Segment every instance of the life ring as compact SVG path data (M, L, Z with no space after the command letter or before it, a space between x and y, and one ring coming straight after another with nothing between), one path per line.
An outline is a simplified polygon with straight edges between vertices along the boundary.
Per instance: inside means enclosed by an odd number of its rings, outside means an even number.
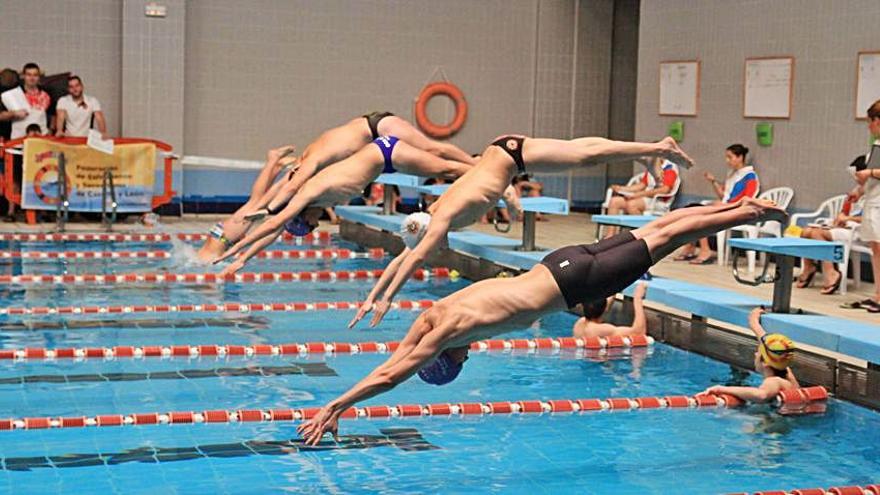
M48 195L43 189L42 185L43 181L43 176L50 172L55 172L56 178L56 184L58 183L59 167L55 164L50 164L42 167L35 173L33 184L34 191L38 198L44 203L48 205L55 205L60 201L60 197ZM67 187L67 191L70 191L70 180L67 176L65 181Z
M461 90L452 83L444 82L434 82L425 86L415 101L415 116L417 125L428 135L435 138L446 138L458 132L466 121L468 110L468 105ZM445 125L437 125L428 118L426 109L430 99L438 95L446 96L453 100L455 107L455 115L451 122Z

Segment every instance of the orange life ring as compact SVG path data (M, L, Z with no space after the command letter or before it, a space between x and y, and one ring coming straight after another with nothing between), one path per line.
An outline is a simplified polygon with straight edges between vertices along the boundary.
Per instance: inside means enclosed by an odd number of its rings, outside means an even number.
M60 196L52 196L43 191L42 182L43 184L43 177L49 172L55 172L56 176L59 172L59 167L55 164L50 164L42 167L38 170L34 177L33 185L34 191L39 199L44 203L48 205L56 205L60 200ZM69 193L71 185L69 177L66 177L66 182L67 190Z
M415 103L415 116L417 125L428 135L435 138L447 138L460 130L466 121L468 110L468 105L461 90L452 83L444 82L434 82L425 86L419 95ZM426 110L428 101L436 95L446 96L453 100L455 107L455 115L451 122L445 125L436 125L428 118Z

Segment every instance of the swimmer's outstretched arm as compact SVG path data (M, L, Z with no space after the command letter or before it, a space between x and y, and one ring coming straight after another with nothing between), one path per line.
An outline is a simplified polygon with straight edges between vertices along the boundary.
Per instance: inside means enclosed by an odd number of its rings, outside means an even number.
M311 178L318 172L318 164L312 160L305 159L305 154L302 160L300 166L289 180L280 189L266 206L271 211L281 207L292 199L310 178Z
M761 316L766 312L761 306L752 310L749 315L749 326L759 341L766 333L766 332L761 323Z
M243 268L248 261L269 245L273 243L281 233L282 229L278 228L273 234L265 236L251 245L246 252L240 255L231 263L221 271L221 276L224 276L236 273Z
M707 389L704 393L717 395L718 394L730 394L742 400L755 403L766 403L772 401L779 393L783 389L778 379L764 381L761 386L757 387L731 386L714 386Z
M375 369L366 377L341 396L324 406L313 419L300 425L297 430L308 445L317 445L325 433L330 433L337 437L339 416L350 407L359 402L389 391L416 373L438 355L443 349L445 332L439 327L432 331L426 320L420 316L398 348L387 361Z
M312 193L311 188L307 188L303 192L291 201L285 209L268 219L226 251L213 262L216 263L227 259L242 251L250 245L267 237L277 233L284 225L287 222L303 211L316 196Z
M431 220L424 237L418 244L402 261L391 282L384 292L381 301L374 306L375 312L369 325L374 328L382 320L389 309L392 300L417 268L421 266L430 254L440 247L443 243L449 230L450 220L435 215Z
M347 327L352 328L368 313L372 310L376 299L382 294L398 271L402 263L412 251L406 246L403 251L388 264L382 274L369 294L358 310L358 311Z

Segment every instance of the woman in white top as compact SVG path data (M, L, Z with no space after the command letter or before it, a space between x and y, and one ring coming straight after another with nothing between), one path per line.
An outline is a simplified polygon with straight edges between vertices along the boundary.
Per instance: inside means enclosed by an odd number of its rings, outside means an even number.
M859 234L860 239L868 243L872 251L872 266L875 283L875 295L871 298L853 303L848 303L844 306L851 308L862 308L874 313L880 313L880 270L880 170L872 167L872 163L878 159L872 156L880 144L880 100L876 100L869 108L867 112L869 130L875 141L866 159L869 168L856 172L855 177L858 184L862 186L864 191L864 209Z
M863 203L857 191L848 195L841 210L834 220L825 225L815 225L804 228L799 237L809 239L840 242L846 244L851 241L861 221ZM822 261L822 270L824 277L824 285L820 292L824 295L831 295L838 291L844 279L843 275L831 261ZM802 259L802 270L797 282L797 288L805 288L810 286L818 270L815 261L806 258Z
M727 147L725 154L726 163L730 170L723 187L709 171L704 173L705 179L710 182L718 199L714 204L729 204L737 202L746 197L756 197L760 189L760 184L758 176L753 167L747 164L748 148L741 144L734 144ZM678 256L673 259L677 261L688 261L692 264L702 265L712 263L716 258L710 248L708 239L704 238L699 241L699 255L695 254L694 245L686 245Z

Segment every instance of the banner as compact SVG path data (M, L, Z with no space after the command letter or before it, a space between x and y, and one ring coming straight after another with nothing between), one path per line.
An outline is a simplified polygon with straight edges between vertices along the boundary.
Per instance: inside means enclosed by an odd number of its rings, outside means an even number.
M64 154L69 206L69 211L101 212L102 188L106 169L112 171L118 212L143 212L152 210L156 148L153 143L121 144L115 145L112 155L81 145L63 144L46 139L29 138L25 140L22 190L22 209L56 210L60 195L59 158ZM108 187L107 206L110 211L110 196Z

